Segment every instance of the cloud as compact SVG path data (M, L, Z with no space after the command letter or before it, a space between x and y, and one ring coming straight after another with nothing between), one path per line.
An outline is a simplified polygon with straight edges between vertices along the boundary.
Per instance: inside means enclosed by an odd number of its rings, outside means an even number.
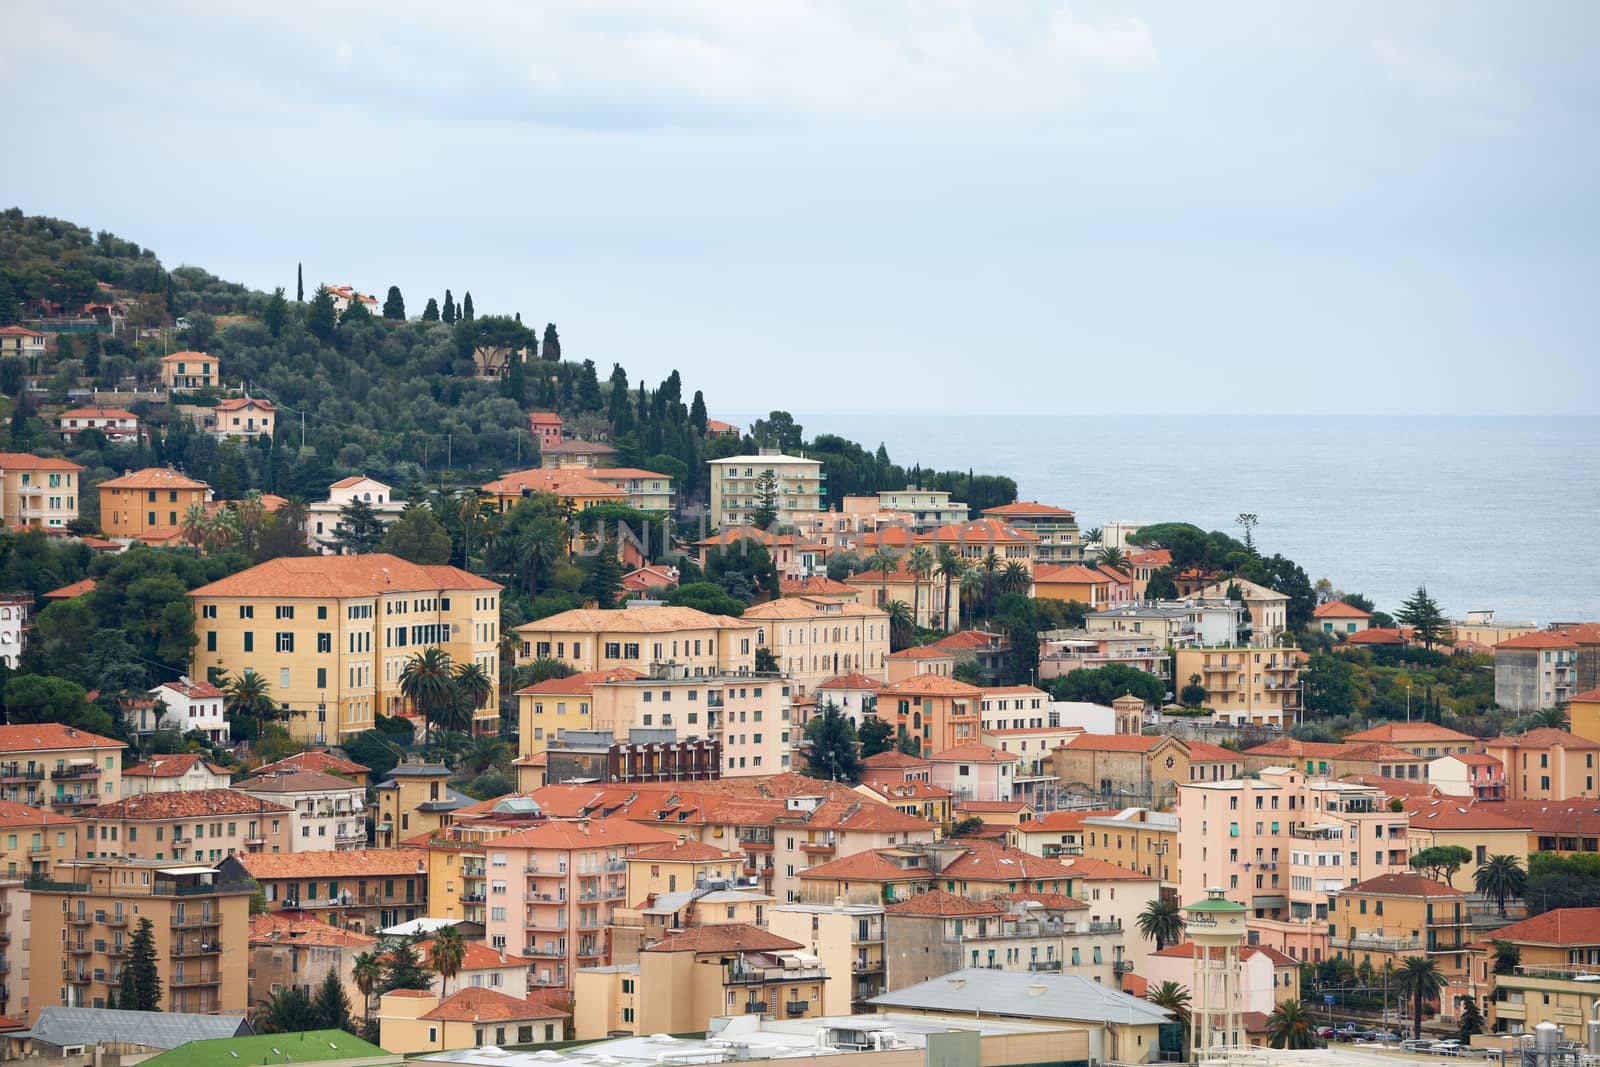
M1518 129L1517 114L1522 106L1522 92L1516 84L1491 67L1471 65L1436 49L1403 44L1381 36L1371 44L1372 56L1387 76L1419 97L1440 105L1452 119L1466 128L1484 132L1509 133Z

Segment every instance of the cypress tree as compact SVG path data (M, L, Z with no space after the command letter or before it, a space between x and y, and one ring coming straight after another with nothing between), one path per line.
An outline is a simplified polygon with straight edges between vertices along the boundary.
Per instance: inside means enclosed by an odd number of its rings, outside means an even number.
M578 387L578 399L582 410L588 412L597 412L601 410L602 404L596 366L592 359L587 359L583 362Z
M18 322L20 318L20 305L15 293L8 279L0 276L0 326L12 325Z
M331 342L334 337L337 315L332 295L325 287L319 287L306 311L306 323L308 331L324 342Z
M287 301L282 287L277 287L263 309L262 318L270 333L274 338L279 337L287 317Z
M162 998L161 978L158 970L152 923L149 918L141 918L128 944L118 991L118 1002L121 1009L151 1012L159 1011Z
M388 290L385 302L382 311L382 316L386 319L402 321L406 318L404 302L401 292L397 286L391 285Z
M617 362L611 374L610 381L611 390L609 396L608 417L612 427L614 437L626 432L631 428L632 418L629 402L629 386L626 370Z
M422 313L421 320L425 322L436 322L440 321L440 310L436 299L430 297L428 300Z
M457 320L457 314L451 291L447 288L442 309L442 322L453 325Z
M323 1029L333 1029L352 1032L353 1028L349 999L336 969L330 969L322 984L317 990L311 1006L316 1018L316 1027Z
M474 310L472 297L469 291L464 294L461 310L461 319L465 321L471 321L474 317Z
M557 362L561 361L561 344L555 323L548 323L545 329L543 337L544 352L543 357L546 361Z
M708 424L708 414L702 391L696 390L691 404L689 416L690 423L699 434L704 435Z
M297 303L304 303L303 270L303 264L297 263Z

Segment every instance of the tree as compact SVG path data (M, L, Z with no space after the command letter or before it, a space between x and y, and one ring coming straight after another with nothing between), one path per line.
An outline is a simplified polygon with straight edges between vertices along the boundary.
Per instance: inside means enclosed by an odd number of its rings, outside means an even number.
M944 579L945 592L943 627L947 632L952 629L950 614L952 603L953 585L961 580L969 570L969 564L955 547L943 544L938 550L936 564L936 573ZM957 620L959 624L959 611Z
M1277 1049L1301 1050L1319 1047L1311 1012L1298 1000L1290 999L1282 1002L1267 1016L1267 1030L1269 1037L1269 1047Z
M1412 1003L1413 1039L1420 1040L1424 1006L1426 1002L1437 998L1446 986L1447 980L1435 960L1420 956L1408 956L1394 972L1392 978L1393 984L1401 1001L1409 999Z
M311 1005L315 1019L313 1029L329 1029L353 1032L353 1024L349 1000L336 969L330 969L312 1001Z
M438 303L435 298L431 297L427 300L421 316L421 321L433 323L439 322L441 317Z
M773 599L779 596L778 576L771 554L765 545L751 537L742 537L730 543L711 547L705 552L703 569L706 580L715 582L734 598L748 603L758 598Z
M1496 900L1501 918L1507 916L1506 899L1521 897L1526 890L1527 876L1516 855L1494 854L1474 872L1474 885L1477 892L1486 897L1491 897Z
M917 545L906 555L905 568L913 579L913 594L912 617L916 625L920 625L922 616L920 611L921 589L923 584L929 582L936 564L936 559L931 549L924 545Z
M1422 642L1425 649L1431 651L1435 644L1452 644L1450 625L1437 603L1428 593L1425 586L1419 586L1413 595L1403 602L1401 610L1396 614L1397 621L1412 629L1414 637Z
M459 757L459 765L474 777L493 771L503 770L512 758L513 752L505 740L495 735L482 735L474 738L468 750Z
M381 948L382 976L373 989L380 996L401 989L432 990L434 974L419 961L416 945L418 938L396 937L388 940Z
M304 303L303 269L303 264L297 262L297 303Z
M1164 566L1154 570L1147 581L1144 595L1146 600L1176 599L1178 595L1176 580L1177 570L1170 566Z
M775 654L768 646L759 646L755 648L754 659L754 668L757 672L765 674L779 674L779 665Z
M429 962L441 978L441 994L448 997L450 980L458 974L465 960L467 945L457 926L444 926L435 932L429 954Z
M882 607L889 618L891 651L900 651L909 646L915 626L915 622L911 607L899 599L886 602Z
M494 683L485 667L479 662L463 662L456 665L453 682L458 702L465 715L465 725L458 720L455 725L465 731L471 729L477 709L484 707L493 691Z
M1156 943L1156 951L1160 951L1169 944L1176 944L1181 940L1185 923L1181 910L1175 902L1161 897L1150 901L1137 917L1136 924L1141 936Z
M413 504L407 507L398 520L388 526L378 547L379 551L392 554L413 563L427 565L445 564L450 560L453 546L450 536L431 509L424 505Z
M341 509L340 518L335 530L334 545L341 554L357 555L375 552L386 536L385 525L368 502L357 498L352 500Z
M442 310L442 320L445 324L454 325L458 318L457 310L453 298L451 290L447 288L444 296L444 300Z
M985 824L979 816L968 816L956 820L952 825L950 835L953 839L979 834L984 830Z
M251 1016L251 1024L257 1032L266 1034L279 1033L299 1033L320 1028L319 1015L311 999L299 985L289 984L261 1001L258 1010ZM337 973L331 970L328 975L337 983Z
M866 560L868 568L877 572L880 578L880 598L877 606L882 607L888 603L887 590L888 577L899 569L899 556L885 544L880 544Z
M354 297L348 303L345 309L338 319L340 324L366 323L372 321L372 316L364 301Z
M1189 991L1179 983L1169 980L1156 985L1147 985L1145 997L1149 1002L1171 1013L1182 1029L1182 1046L1179 1051L1183 1059L1187 1059L1187 1050L1190 1028L1191 997Z
M543 334L543 360L560 363L561 359L561 345L556 325L548 322Z
M163 993L156 952L152 921L148 918L140 918L126 948L118 991L118 1003L121 1010L153 1012L159 1011Z
M1557 707L1549 707L1540 709L1532 713L1526 720L1526 729L1547 728L1559 730L1567 730L1570 724L1568 712L1564 709Z
M283 287L277 287L269 298L263 308L262 319L272 337L276 338L280 336L287 319L288 308Z
M462 321L472 321L474 317L474 310L472 297L469 291L464 294L462 303L460 317Z
M401 694L428 725L430 739L435 723L455 699L453 663L449 654L437 646L431 646L409 657L402 669L399 680Z
M602 609L609 609L617 606L621 596L623 571L618 555L615 540L606 540L599 545L598 550L582 559L579 565L583 575L579 591Z
M363 1016L370 1018L372 1006L372 994L383 978L383 966L378 956L371 952L361 952L352 960L352 980L363 997Z
M1497 975L1513 975L1521 963L1520 946L1513 942L1494 938L1491 943L1493 948L1493 959L1492 972Z
M1028 590L1032 583L1031 573L1020 561L1012 560L1005 563L1000 573L999 580L999 588L1002 593L1009 594L1025 594Z
M382 311L383 318L396 321L404 321L406 317L403 297L398 286L390 285Z
M688 607L713 615L740 617L745 609L745 605L731 597L717 583L701 581L678 586L669 591L663 598L668 605Z
M1122 663L1108 663L1098 668L1079 668L1045 682L1044 687L1056 701L1079 701L1108 705L1118 698L1130 693L1151 705L1160 706L1166 695L1166 685L1159 677Z
M332 293L325 287L319 287L306 310L306 325L308 332L325 343L331 344L334 339L337 322L337 313Z
M894 746L894 732L886 721L874 715L864 717L858 732L858 740L860 744L860 756L864 759L880 753L892 750Z
M1209 696L1208 692L1203 684L1201 675L1197 673L1190 676L1186 685L1181 688L1178 701L1187 707L1198 707L1206 702Z
M691 403L689 417L690 424L698 434L705 435L708 423L708 413L702 390L696 390Z
M749 516L749 525L762 530L768 530L775 526L778 516L778 504L779 482L774 470L768 469L758 474L754 482L755 506Z
M859 781L862 769L857 752L858 739L854 724L829 701L824 704L820 715L814 715L806 725L805 734L808 742L806 774L815 778L853 784Z
M1122 549L1115 547L1105 547L1100 550L1096 558L1096 563L1102 567L1121 568L1127 564L1127 555Z
M228 714L233 718L254 722L258 736L262 726L278 718L278 707L270 695L270 686L265 677L248 667L240 675L223 679L224 705Z
M1472 853L1469 849L1459 846L1433 846L1418 851L1411 856L1410 865L1413 870L1440 881L1449 883L1462 866L1472 861Z
M1484 1019L1478 1006L1476 999L1470 996L1458 998L1459 1009L1458 1018L1458 1038L1464 1045L1468 1043L1473 1035L1483 1033L1485 1029Z

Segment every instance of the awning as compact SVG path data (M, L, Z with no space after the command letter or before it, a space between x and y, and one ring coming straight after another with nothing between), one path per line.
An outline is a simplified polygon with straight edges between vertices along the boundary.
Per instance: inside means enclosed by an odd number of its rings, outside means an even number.
M1251 897L1251 907L1261 909L1281 909L1287 906L1288 902L1284 895L1256 895Z

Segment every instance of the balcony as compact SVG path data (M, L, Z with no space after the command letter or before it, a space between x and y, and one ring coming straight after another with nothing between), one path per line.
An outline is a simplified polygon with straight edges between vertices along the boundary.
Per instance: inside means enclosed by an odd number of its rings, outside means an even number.
M804 1016L807 1012L809 1008L809 1002L805 1001L791 1001L786 1003L786 1009L789 1017L795 1017Z
M858 959L852 961L852 972L856 974L866 974L884 971L884 962L880 959Z
M826 979L825 968L792 968L776 967L764 968L736 966L728 968L726 984L735 985L748 985L765 984L771 982L791 982Z
M203 974L187 977L174 975L169 983L173 989L187 988L194 988L215 987L220 985L220 976L215 974Z
M68 914L66 917L66 923L70 926L89 926L93 921L93 916L87 913L80 914Z
M744 1014L764 1014L767 1010L767 1004L764 1002L749 1002L744 1007Z
M104 911L97 911L95 915L96 922L111 928L118 929L127 927L129 920L127 915L123 913L108 913Z
M1134 963L1130 960L1116 960L1113 964L1113 972L1118 975L1131 973L1134 969Z
M1093 934L1098 934L1119 933L1123 931L1120 922L1113 921L1109 922L1105 921L1092 921L1087 924L1088 929L1087 932Z
M98 795L90 794L62 794L50 798L51 805L59 807L80 807L97 805L99 801Z
M220 924L220 915L214 916L208 913L196 913L188 912L181 914L174 912L169 916L169 926L175 929L197 928L203 926L215 926Z
M531 945L525 947L523 955L530 958L559 959L565 959L568 954L564 943L539 947Z
M1360 936L1353 938L1335 936L1330 938L1330 943L1333 948L1344 948L1356 951L1396 952L1421 950L1423 946L1422 940L1414 938L1386 937L1378 936Z
M69 984L74 985L88 985L92 980L92 976L87 973L70 973L63 976L65 981Z
M1035 960L1030 962L1028 968L1030 972L1045 973L1060 973L1062 969L1062 961L1058 960L1051 960L1041 961Z
M212 942L206 942L192 939L186 942L180 941L174 944L169 954L173 958L183 958L213 955L220 955L222 950L220 944Z
M100 769L92 765L78 765L53 770L50 774L51 780L71 780L98 777L101 773Z
M13 764L0 765L0 781L13 782L18 782L43 781L46 774L42 768L23 768Z

